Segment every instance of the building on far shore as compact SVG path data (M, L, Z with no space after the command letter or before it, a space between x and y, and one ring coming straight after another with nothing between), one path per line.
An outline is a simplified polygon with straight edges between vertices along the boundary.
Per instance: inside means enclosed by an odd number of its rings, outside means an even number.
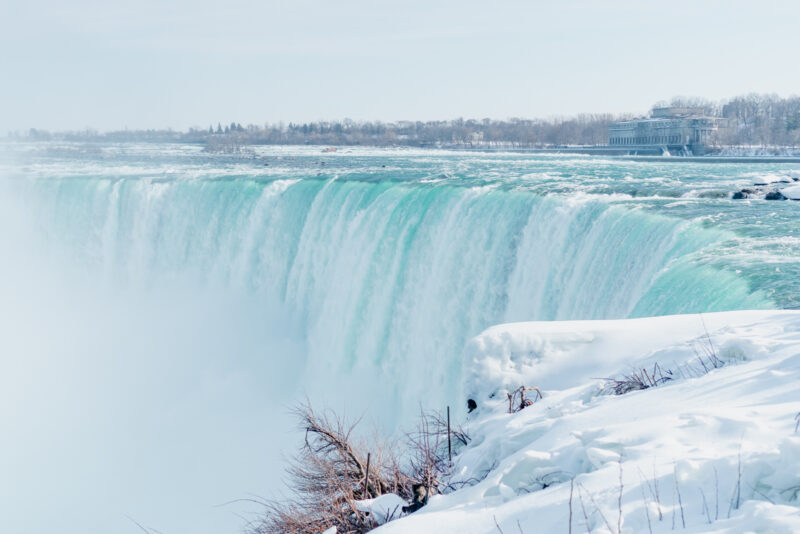
M633 153L639 149L648 150L659 148L665 153L702 155L706 152L715 132L724 125L724 119L705 115L703 108L673 107L662 107L652 109L650 117L630 120L614 123L609 126L609 144L611 148L630 149Z

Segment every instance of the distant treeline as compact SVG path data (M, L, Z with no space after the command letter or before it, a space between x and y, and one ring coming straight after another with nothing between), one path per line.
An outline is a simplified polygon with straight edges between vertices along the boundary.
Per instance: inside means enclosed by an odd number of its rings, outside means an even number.
M562 119L457 120L440 121L358 122L347 119L340 121L321 121L309 123L287 123L243 126L239 123L219 124L204 129L192 128L185 133L170 130L120 131L101 133L92 130L54 133L33 129L22 135L11 133L11 137L33 140L89 141L98 140L113 142L133 141L205 143L211 148L228 149L232 147L257 144L280 145L352 145L434 147L441 146L485 146L489 145L526 147L577 144L606 144L608 137L607 128L610 123L623 118L609 114L593 115L588 114Z
M717 141L719 145L800 146L800 97L781 98L775 95L752 95L734 98L721 106L720 115L728 119L728 127L718 131Z
M200 143L212 151L236 152L246 145L262 144L275 145L348 145L438 147L545 147L569 145L603 145L608 143L608 125L616 121L634 118L634 115L583 114L572 117L545 119L471 120L459 119L443 121L403 121L388 123L373 121L320 121L308 123L285 123L243 126L239 123L211 125L207 128L192 128L185 132L169 130L129 130L101 133L91 130L55 133L34 129L24 133L9 133L10 138L33 140L94 141L118 142L129 141ZM672 105L686 107L702 107L706 114L726 118L727 128L721 128L713 142L720 145L783 146L800 146L800 97L781 98L775 95L750 94L722 102L714 102L702 99L675 98L670 102L659 102L655 106Z

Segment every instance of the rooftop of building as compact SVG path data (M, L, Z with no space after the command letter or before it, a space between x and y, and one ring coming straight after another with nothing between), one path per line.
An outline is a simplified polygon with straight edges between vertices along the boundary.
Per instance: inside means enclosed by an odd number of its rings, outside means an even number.
M668 107L656 107L651 110L651 118L687 118L702 117L706 116L704 107L674 107L670 106Z

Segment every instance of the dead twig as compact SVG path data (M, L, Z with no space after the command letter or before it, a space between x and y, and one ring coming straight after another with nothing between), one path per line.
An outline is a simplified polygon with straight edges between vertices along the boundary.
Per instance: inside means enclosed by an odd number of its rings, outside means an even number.
M706 516L709 525L710 524L712 523L709 510L707 503L706 497L703 489L701 488L700 490L701 494L704 512Z
M618 529L617 527L618 534L621 534L622 516L622 501L624 485L623 484L623 474L622 457L621 453L618 461L619 469L619 486L618 509Z
M593 494L583 487L583 489L587 494L595 509L603 520L610 533L615 531L613 529L610 523L601 510L594 498Z
M568 534L572 534L573 510L572 504L573 500L574 484L574 476L570 481L569 507L569 519Z
M649 509L649 504L647 501L645 492L644 487L645 481L641 480L640 488L642 495L642 499L644 506L645 513L647 521L649 533L652 534L652 526L650 518Z
M508 413L515 413L520 411L536 402L538 400L543 398L541 390L537 387L531 387L521 386L514 391L507 394L509 404ZM534 390L535 394L533 399L526 398L526 392Z
M582 512L587 530L587 534L592 534L592 529L590 524L588 515L586 511L585 504L582 495L581 485L579 483L578 488L579 498L581 506Z
M599 379L605 381L603 388L603 392L618 395L622 395L634 391L643 390L658 386L673 379L673 371L669 369L664 369L656 361L651 372L644 368L637 369L631 373L618 378L609 377Z
M677 495L680 511L682 526L685 530L686 527L684 511L679 483L678 481L677 470L676 465L674 468L674 476L675 488Z

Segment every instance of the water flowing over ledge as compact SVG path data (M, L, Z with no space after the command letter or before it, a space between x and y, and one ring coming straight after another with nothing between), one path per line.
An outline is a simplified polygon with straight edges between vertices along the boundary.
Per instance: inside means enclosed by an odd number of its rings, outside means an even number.
M311 384L334 378L368 380L389 399L395 416L413 409L421 397L440 403L458 398L459 352L469 336L494 323L526 319L596 319L771 306L769 302L738 276L706 265L699 258L705 247L733 237L699 224L589 198L568 199L493 188L328 179L252 181L120 179L38 180L25 192L39 211L38 219L63 255L112 287L159 288L176 282L198 288L226 288L259 296L265 307L290 319L306 347L305 361Z
M184 146L108 146L93 151L53 148L0 168L0 245L7 255L0 269L2 295L3 413L11 439L0 450L14 462L16 486L7 521L42 533L56 527L43 516L32 526L39 480L45 480L56 499L54 517L95 515L98 528L112 531L127 512L164 531L193 530L232 531L240 520L213 505L252 493L264 495L279 488L281 453L294 438L284 408L302 396L360 415L369 403L368 415L392 432L425 407L461 406L466 398L462 380L466 341L489 326L513 321L618 318L776 306L796 299L799 243L791 206L733 203L718 192L756 179L751 168L656 166L594 159L368 150L322 156L308 148L279 149L253 160L198 155ZM174 482L153 494L154 480Z

